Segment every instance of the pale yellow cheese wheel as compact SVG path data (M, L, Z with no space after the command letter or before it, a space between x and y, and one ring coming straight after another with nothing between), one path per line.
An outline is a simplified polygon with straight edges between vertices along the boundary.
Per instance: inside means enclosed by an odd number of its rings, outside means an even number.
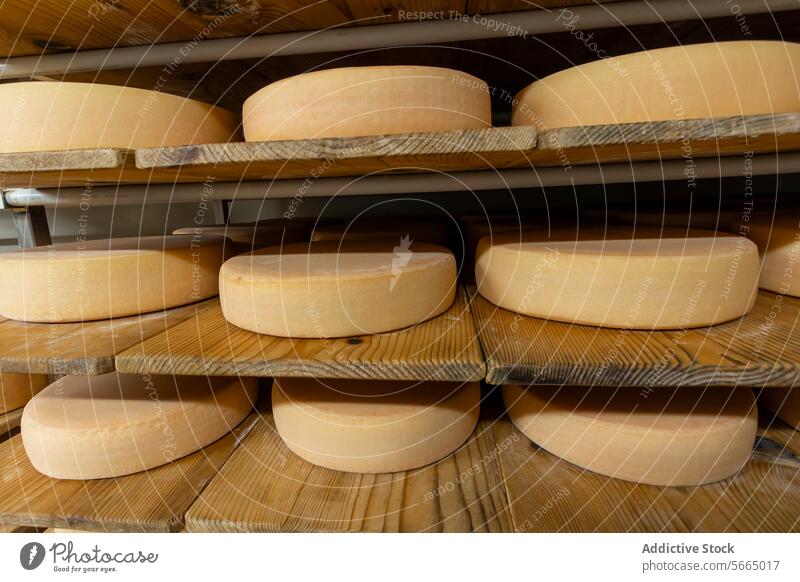
M237 256L225 262L220 272L220 300L225 318L234 325L258 333L286 337L315 338L340 337L387 332L420 323L444 312L453 302L456 284L455 260L451 251L438 246L415 242L406 247L383 241L356 242L314 242L272 247Z
M800 216L795 212L783 213L775 214L753 215L748 222L741 222L741 232L745 233L758 246L761 256L761 268L758 285L763 289L782 294L800 297Z
M220 237L205 237L195 240L192 236L176 236L108 239L50 245L0 254L0 279L6 282L0 298L0 315L11 319L35 322L76 322L134 315L192 303L216 295L218 291L218 271L224 259L224 239Z
M646 229L622 227L616 229L560 229L502 233L479 243L475 269L478 292L495 305L523 314L559 321L609 327L640 329L679 329L717 324L740 317L751 309L755 301L758 276L758 255L756 246L744 237L706 231Z
M316 227L312 234L312 241L357 241L381 239L400 244L402 239L406 238L411 242L424 242L443 246L447 245L446 227L444 223L424 220L395 221L386 219L382 220L357 221L346 224L326 224Z
M271 246L307 241L309 237L310 227L307 223L298 221L293 223L289 221L285 223L266 224L258 223L210 225L198 225L179 228L173 231L173 235L212 236L219 236L224 237L230 241L230 251L234 254L239 254Z
M546 450L580 467L615 478L654 485L691 486L718 481L736 474L749 459L756 435L757 411L754 395L749 388L655 388L645 391L637 387L559 387L543 386L525 387L510 385L503 388L504 401L511 420L526 436Z
M0 153L72 149L115 148L136 148L225 142L238 139L238 121L234 114L224 109L201 102L157 91L100 84L67 82L19 82L0 85Z
M334 470L362 473L385 473L409 470L438 461L457 449L469 438L477 422L480 405L480 388L478 383L377 381L345 380L322 380L307 378L281 378L274 381L272 395L272 408L278 433L289 448L300 457L314 464Z
M0 373L0 414L15 410L25 405L31 398L48 384L48 378L46 374L2 373Z
M243 111L243 127L246 141L259 141L361 136L415 132L430 132L491 127L491 105L487 84L479 79L458 71L442 68L422 66L372 66L343 68L310 72L280 80L260 90L245 101Z
M47 476L64 479L90 479L122 476L160 466L194 452L226 435L245 418L256 401L258 388L256 378L210 378L203 376L155 376L113 373L97 376L65 376L36 395L24 408L21 427L24 448L34 468Z
M759 403L770 412L778 417L796 430L800 430L800 391L796 388L764 388L759 395Z
M535 82L517 94L513 104L512 125L534 125L547 128L779 113L800 111L800 93L797 88L797 80L800 76L800 44L775 41L735 41L669 47L598 60L561 71Z

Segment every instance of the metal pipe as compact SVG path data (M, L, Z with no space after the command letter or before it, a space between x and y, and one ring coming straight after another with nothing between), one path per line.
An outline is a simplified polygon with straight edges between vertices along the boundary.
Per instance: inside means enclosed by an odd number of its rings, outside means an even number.
M203 39L201 34L188 41L151 45L89 50L67 53L7 58L0 66L0 79L24 78L57 74L166 65L263 58L272 56L361 50L385 47L454 42L513 36L545 34L573 29L582 30L730 16L735 16L729 3L718 0L654 0L646 3L638 0L598 5L575 6L558 10L543 9L488 15L461 15L440 19L296 32L218 39ZM736 0L736 14L748 14L798 9L797 0Z
M688 168L695 179L744 176L746 170L753 175L800 173L800 153L790 153L755 155L746 167L742 156L700 158L688 162L682 159L672 160L573 166L567 169L560 167L441 173L399 174L373 175L362 177L321 178L316 180L287 180L213 183L94 186L90 189L76 188L21 189L7 191L4 195L5 207L45 205L57 207L108 206L120 204L208 202L219 200L249 200L371 195L394 195L482 190L498 190L619 183L685 180Z

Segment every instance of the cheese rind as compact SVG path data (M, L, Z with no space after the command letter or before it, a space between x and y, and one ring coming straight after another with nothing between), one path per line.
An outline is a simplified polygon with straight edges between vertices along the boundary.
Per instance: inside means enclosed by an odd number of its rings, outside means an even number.
M314 464L336 470L361 473L385 473L409 470L438 461L457 449L469 438L477 423L480 404L480 388L478 383L424 382L325 380L306 378L275 378L272 395L272 407L277 431L288 447L300 457Z
M800 111L800 97L796 81L800 76L800 44L777 41L736 41L677 46L634 53L587 63L553 74L533 83L517 94L513 104L512 125L535 125L543 129L550 128L764 114L774 114Z
M218 291L218 272L223 261L225 239L218 237L204 237L200 241L190 236L157 236L96 240L39 247L0 254L0 276L7 281L13 281L0 296L0 315L15 320L46 323L87 321L140 314L187 304L214 296Z
M31 398L48 384L48 378L46 374L2 373L0 373L0 414L15 410L25 405Z
M219 277L221 307L226 320L239 327L258 333L284 337L315 338L340 337L387 332L414 325L439 315L450 307L455 296L456 278L455 259L449 250L434 245L415 243L406 248L382 241L357 242L314 242L272 247L232 258L223 264Z
M61 82L20 82L0 85L0 126L4 128L0 138L0 153L73 149L118 148L137 149L135 148L227 142L238 137L238 121L233 113L219 107L161 92L136 88L87 83Z
M759 279L759 287L776 293L800 297L800 218L789 215L778 216L766 215L754 215L742 230L759 248L761 259L761 267ZM744 221L738 224L745 225Z
M257 380L253 378L224 378L156 376L112 373L99 376L65 376L36 395L24 408L21 428L24 448L35 469L48 476L64 479L92 479L122 476L160 466L192 453L224 436L240 423L250 411L257 398Z
M746 238L707 231L657 229L652 230L622 227L615 229L558 229L500 233L479 243L475 269L478 292L495 305L523 314L559 321L609 327L640 329L672 329L705 326L725 322L746 314L755 303L758 274L758 254L756 246Z
M287 221L275 224L256 223L211 225L199 225L179 228L173 231L173 235L212 236L219 236L230 240L231 254L239 254L271 246L307 241L309 237L310 227L308 223L299 221L292 223Z
M634 387L563 387L510 385L503 388L503 398L511 420L530 439L551 453L583 468L615 478L655 485L692 486L718 481L736 474L749 459L756 434L757 412L754 395L749 388L710 388L703 390L692 388L653 388L646 392Z
M246 100L243 109L243 126L246 141L289 140L334 137L350 137L413 132L430 132L491 127L491 106L487 83L457 70L420 66L373 66L343 68L310 72L280 80L260 90Z

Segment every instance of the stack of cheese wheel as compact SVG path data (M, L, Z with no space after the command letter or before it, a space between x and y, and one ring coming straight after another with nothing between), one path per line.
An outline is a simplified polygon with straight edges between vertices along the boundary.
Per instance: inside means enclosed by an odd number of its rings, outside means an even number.
M155 237L106 239L39 247L0 254L0 275L4 280L13 281L0 296L0 315L11 319L34 322L75 322L120 317L154 311L187 304L216 295L218 291L218 271L223 262L224 239L220 237L206 237L197 242L190 236Z
M307 378L283 378L274 380L272 396L272 407L277 431L288 447L300 457L314 464L335 470L363 473L387 473L412 469L438 461L458 448L468 439L477 424L480 402L480 389L478 383L422 382L335 380L320 380Z
M225 262L220 272L220 299L225 318L236 326L259 333L285 337L314 338L342 337L387 332L416 324L436 316L448 309L454 298L456 282L455 259L449 249L425 243L398 244L381 240L301 243L268 248L237 256Z
M785 214L753 214L747 222L740 221L742 231L758 246L761 256L761 266L759 285L762 289L785 295L800 297L800 213L796 211Z
M424 219L408 220L377 219L373 220L359 220L346 224L326 224L316 227L312 234L311 241L359 241L379 239L391 241L399 245L404 239L411 243L416 242L433 244L443 246L447 246L447 236L446 227L444 223Z
M205 103L160 92L135 88L86 83L60 82L21 82L0 85L0 125L3 129L0 139L0 153L12 152L104 148L135 148L223 142L238 139L238 121L232 112Z
M542 128L551 128L763 114L773 114L800 111L800 96L795 79L800 78L800 44L771 41L737 41L672 47L640 52L592 62L561 71L531 84L517 95L513 103L512 125L535 125Z
M0 414L18 409L25 405L34 395L47 385L48 381L47 375L41 374L7 373L0 373Z
M759 395L759 403L767 410L797 430L800 430L800 390L794 388L764 388Z
M527 388L511 385L503 387L503 397L511 420L526 436L546 450L582 468L620 479L656 485L691 486L722 480L737 473L749 459L756 435L757 413L754 395L749 388L657 388L645 391L635 387L561 387L539 386Z
M160 376L112 373L99 376L65 376L37 394L24 408L21 428L24 448L34 467L43 474L60 479L88 479L116 477L157 467L192 453L226 435L246 417L257 398L257 379Z
M758 254L756 246L746 238L706 231L622 228L616 229L558 229L503 233L490 239L484 238L479 245L475 269L478 292L495 305L523 314L565 322L631 329L679 329L711 325L735 319L747 313L754 305L758 275Z
M323 70L298 75L270 84L247 99L243 109L243 126L246 141L288 140L337 137L350 137L413 132L430 132L491 127L491 106L487 83L459 71L425 66L374 66Z
M276 246L308 240L311 226L307 221L276 219L249 223L210 225L200 225L179 228L173 231L173 235L190 235L194 237L217 236L223 237L230 241L230 250L232 254L239 254L270 246Z

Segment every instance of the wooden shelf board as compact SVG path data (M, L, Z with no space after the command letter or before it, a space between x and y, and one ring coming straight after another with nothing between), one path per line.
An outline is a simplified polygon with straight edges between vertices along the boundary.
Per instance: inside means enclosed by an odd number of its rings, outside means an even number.
M37 472L30 463L24 451L20 434L0 444L0 523L8 525L18 524L46 528L69 528L95 531L168 532L182 529L184 515L199 494L218 472L240 441L255 424L258 415L253 413L228 435L197 452L166 465L148 471L113 479L101 479L85 481L52 479Z
M2 440L11 432L20 426L23 411L24 407L20 407L20 408L0 414L0 440Z
M188 531L250 531L263 532L280 531L375 532L440 531L455 532L488 531L493 532L510 531L505 492L492 438L491 423L483 417L467 444L440 462L413 471L373 475L338 472L315 466L294 455L277 435L271 412L266 411L252 431L187 513L186 524Z
M472 287L470 305L487 363L487 382L494 384L544 384L670 386L746 385L755 387L770 386L790 387L800 381L800 299L759 291L754 309L743 318L716 326L678 331L640 331L602 328L558 322L523 316L495 306L482 297Z
M224 319L219 302L215 300L194 316L126 350L116 357L116 367L120 372L163 374L237 376L280 376L368 379L473 381L484 377L484 363L473 322L463 290L458 290L453 306L440 316L416 326L391 333L325 340L311 339L290 339L257 334L233 326Z
M28 323L0 318L0 368L4 372L95 375L114 371L116 354L164 330L173 324L191 317L206 306L208 301L165 311L111 320L55 324Z
M738 475L721 482L697 487L657 487L614 479L584 470L541 449L521 434L506 416L494 424L495 441L510 443L505 447L498 447L515 531L524 532L800 532L800 439L797 432L784 425L761 426L752 459Z

